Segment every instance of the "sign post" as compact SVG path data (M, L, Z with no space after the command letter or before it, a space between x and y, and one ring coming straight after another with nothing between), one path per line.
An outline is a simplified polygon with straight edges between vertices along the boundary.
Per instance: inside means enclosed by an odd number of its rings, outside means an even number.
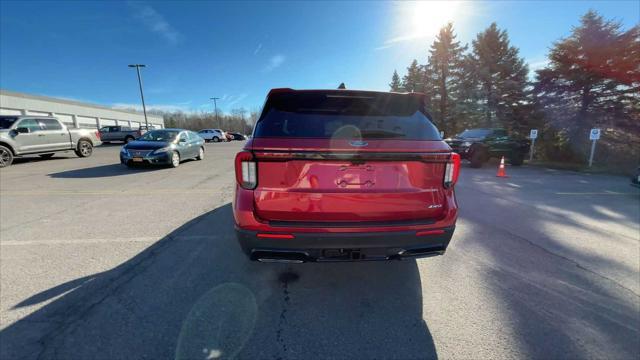
M600 137L600 129L595 128L590 130L590 139L592 142L592 144L589 159L589 167L593 166L592 165L596 146L597 139L598 141Z
M535 141L537 137L538 133L538 130L536 129L531 129L529 138L531 139L530 150L530 154L529 161L532 161L533 159L534 149Z

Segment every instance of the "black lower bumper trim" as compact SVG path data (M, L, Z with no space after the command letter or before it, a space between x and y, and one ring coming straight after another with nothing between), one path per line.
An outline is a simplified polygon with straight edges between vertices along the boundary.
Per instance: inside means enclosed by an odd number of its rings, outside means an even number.
M238 240L244 252L254 261L271 262L285 262L296 263L318 261L360 261L387 260L435 256L444 254L456 227L441 228L445 233L435 235L417 236L415 231L399 232L336 233L293 233L294 239L282 239L258 238L255 231L236 229Z

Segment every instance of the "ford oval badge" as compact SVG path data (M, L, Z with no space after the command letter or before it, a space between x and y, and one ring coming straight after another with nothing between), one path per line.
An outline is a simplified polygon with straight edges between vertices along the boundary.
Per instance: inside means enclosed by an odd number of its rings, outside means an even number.
M357 141L355 140L350 142L350 145L356 147L363 147L368 145L368 143L364 141Z

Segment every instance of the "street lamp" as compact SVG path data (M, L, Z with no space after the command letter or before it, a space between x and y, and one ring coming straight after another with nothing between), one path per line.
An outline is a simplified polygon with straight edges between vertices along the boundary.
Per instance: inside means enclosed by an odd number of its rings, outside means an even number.
M218 123L218 127L221 128L221 126L220 122L218 118L217 107L217 100L221 98L218 97L213 97L209 99L214 101L214 109L216 122Z
M131 64L127 66L132 68L136 68L139 85L140 92L142 103L146 129L148 131L149 129L146 111L146 109L143 92L142 82L140 72L140 68L146 66L143 64Z

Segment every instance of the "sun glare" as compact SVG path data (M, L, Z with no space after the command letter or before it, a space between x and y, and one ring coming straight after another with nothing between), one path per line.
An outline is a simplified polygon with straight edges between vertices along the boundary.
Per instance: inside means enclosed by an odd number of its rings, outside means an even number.
M417 37L435 36L441 27L453 20L459 6L459 2L451 1L421 1L408 4L411 12L411 24L413 34Z
M398 10L395 22L395 32L396 36L387 40L386 44L389 45L395 43L427 38L435 37L441 27L445 25L449 22L460 22L463 16L460 1L412 1L410 2L401 2L395 3Z

